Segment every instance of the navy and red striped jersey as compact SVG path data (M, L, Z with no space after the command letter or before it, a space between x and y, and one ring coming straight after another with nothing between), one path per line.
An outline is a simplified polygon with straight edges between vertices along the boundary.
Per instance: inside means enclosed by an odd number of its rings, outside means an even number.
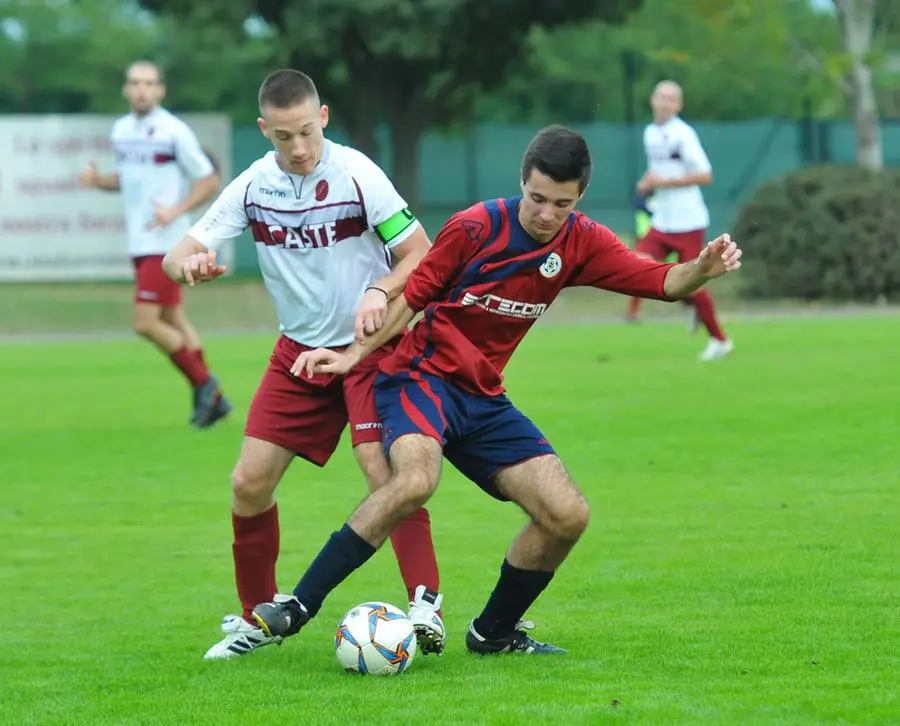
M519 197L482 202L454 215L442 228L431 249L408 280L404 294L411 309L425 313L393 353L381 362L381 370L388 374L410 371L419 371L443 377L466 391L491 396L504 392L502 371L530 328L565 287L592 286L629 295L666 300L663 281L671 265L642 258L625 246L612 231L578 212L571 213L558 234L550 242L542 243L531 238L518 221Z

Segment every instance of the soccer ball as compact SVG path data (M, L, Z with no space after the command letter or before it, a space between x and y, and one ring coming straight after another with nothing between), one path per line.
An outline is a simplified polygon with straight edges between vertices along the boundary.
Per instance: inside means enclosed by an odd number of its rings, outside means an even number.
M338 625L335 637L335 648L337 660L345 670L374 675L392 675L404 672L413 661L417 647L416 637L412 623L404 612L392 605L382 602L366 602L353 608L343 617Z

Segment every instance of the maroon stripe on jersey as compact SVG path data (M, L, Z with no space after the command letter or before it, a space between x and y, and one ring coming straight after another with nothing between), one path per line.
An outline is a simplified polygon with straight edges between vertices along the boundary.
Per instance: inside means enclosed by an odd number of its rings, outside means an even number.
M153 162L157 164L164 164L174 162L177 160L174 154L156 153L158 154L154 154Z
M367 215L366 210L364 197L360 186L355 178L351 177L358 194L359 200L363 215L363 217L367 219Z
M303 209L294 210L280 209L264 206L255 202L245 201L245 207L258 209L279 214L301 214L313 211L342 206L362 206L359 201L343 201L311 206Z
M356 216L323 223L306 225L295 227L275 225L268 225L258 220L251 221L250 228L254 240L267 246L279 246L291 249L323 248L333 246L346 239L360 236L368 229L363 217Z

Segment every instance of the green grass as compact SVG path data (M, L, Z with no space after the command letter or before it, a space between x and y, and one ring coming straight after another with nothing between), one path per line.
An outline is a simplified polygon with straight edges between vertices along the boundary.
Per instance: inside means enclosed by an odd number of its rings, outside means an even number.
M499 505L449 470L431 506L451 639L444 658L417 659L406 676L384 680L344 676L332 656L333 626L348 607L370 597L403 604L402 586L389 547L345 583L299 637L234 662L205 663L201 654L217 637L218 620L236 607L230 554L229 475L241 439L242 417L267 356L272 336L211 339L207 353L238 407L235 418L209 432L188 429L188 392L160 357L139 340L15 345L0 348L0 438L3 493L0 509L0 584L5 609L0 638L0 701L3 724L179 724L370 723L897 724L900 720L900 616L900 493L898 489L899 317L740 321L730 326L738 347L732 359L708 366L693 360L701 344L673 325L538 327L507 371L512 398L542 426L588 495L594 509L591 528L530 615L542 637L571 649L565 659L473 658L464 655L461 636L492 588L504 549L524 518L512 505ZM325 471L298 462L280 488L283 542L279 581L286 590L364 493L346 446Z
M0 336L53 335L128 332L132 315L133 284L129 283L33 283L0 285ZM277 325L268 296L259 280L229 279L193 288L184 288L186 310L203 331L234 332L271 331ZM840 312L897 313L897 306L849 306L838 303L811 303L800 301L748 301L738 296L739 279L729 276L713 285L717 307L726 317L746 314L791 311L795 313L815 313L823 309ZM558 324L603 319L622 319L627 302L620 296L587 288L565 290L547 313L546 320ZM646 301L641 313L649 320L681 316L680 308L656 301Z

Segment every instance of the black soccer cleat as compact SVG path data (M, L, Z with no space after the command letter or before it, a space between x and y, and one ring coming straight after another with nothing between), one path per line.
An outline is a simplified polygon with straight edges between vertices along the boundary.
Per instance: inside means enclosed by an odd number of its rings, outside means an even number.
M293 596L276 594L273 602L257 605L252 612L252 617L265 634L270 637L286 637L296 634L310 619L305 607Z
M525 631L534 629L534 624L529 621L520 621L513 632L501 638L488 640L476 632L474 622L470 625L466 635L466 647L469 653L481 655L489 655L511 653L520 653L530 655L551 655L566 654L566 650L554 645L537 641L530 637Z
M229 401L222 394L218 380L213 376L208 381L195 390L195 408L192 423L197 428L207 428L228 415L233 408Z

